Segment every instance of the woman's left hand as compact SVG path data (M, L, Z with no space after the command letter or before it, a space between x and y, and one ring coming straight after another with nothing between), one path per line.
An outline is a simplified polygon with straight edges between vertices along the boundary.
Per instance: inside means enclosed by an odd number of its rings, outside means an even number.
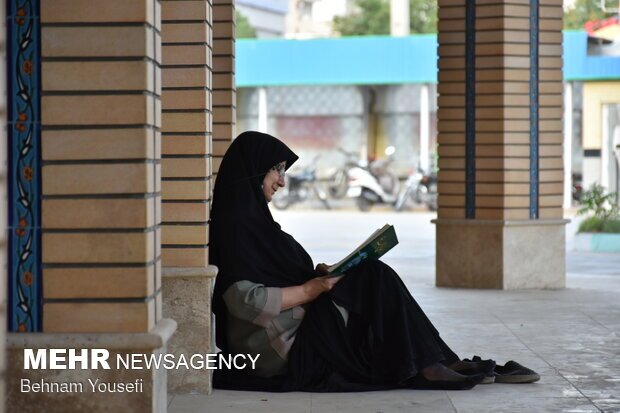
M322 276L329 275L329 265L328 265L324 263L320 263L316 265L315 271L316 273Z

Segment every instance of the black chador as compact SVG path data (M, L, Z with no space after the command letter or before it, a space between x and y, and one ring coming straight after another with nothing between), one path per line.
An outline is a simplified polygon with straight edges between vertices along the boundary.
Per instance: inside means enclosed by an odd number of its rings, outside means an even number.
M413 386L414 379L426 367L439 363L447 366L460 360L442 340L437 331L408 291L399 276L387 265L379 261L368 261L348 271L330 292L305 305L305 313L288 354L288 364L286 373L271 377L258 377L250 371L215 371L214 386L222 388L271 391L365 391ZM227 342L230 315L222 296L231 285L244 280L270 287L288 287L302 284L317 275L311 258L301 245L275 222L268 207L261 185L270 168L284 161L289 168L298 158L284 143L269 135L256 132L245 132L233 141L222 162L215 185L210 228L210 262L219 268L214 292L213 309L216 316L216 342L222 352L231 352L231 344ZM348 311L346 323L335 303Z

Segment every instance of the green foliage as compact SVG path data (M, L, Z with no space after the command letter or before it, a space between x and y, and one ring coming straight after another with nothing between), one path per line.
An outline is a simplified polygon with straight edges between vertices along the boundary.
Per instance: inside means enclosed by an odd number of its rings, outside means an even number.
M598 20L603 19L608 16L600 9L599 0L576 0L572 8L565 10L563 21L564 29L583 29L585 23L591 20Z
M588 232L595 233L602 232L603 226L603 220L594 216L584 219L579 225L578 232Z
M603 229L602 232L607 233L620 233L620 220L606 220L603 225Z
M605 194L604 188L598 184L594 184L588 190L583 193L581 200L582 207L578 211L579 215L590 213L594 214L594 216L603 220L610 219L620 218L619 213L619 208L616 202L616 193L611 193Z
M578 211L578 215L588 214L592 215L580 223L578 232L591 232L620 233L620 210L616 200L616 193L611 193L605 194L604 188L598 184L594 184L588 190L583 193L581 200L582 206Z
M594 216L590 216L592 217L587 218L580 223L578 230L578 232L599 233L620 233L620 220L616 219L609 219L605 220Z
M333 20L333 28L343 36L389 34L390 28L390 21L389 0L354 0L353 5L358 11L346 16L336 16Z
M350 15L344 16L336 16L333 21L333 29L338 32L343 36L372 35L385 35L390 33L390 7L389 0L354 0L353 7L357 11ZM437 0L410 0L410 33L435 33L437 29Z
M410 0L410 33L437 33L437 0Z
M238 11L236 11L236 23L235 36L237 39L244 38L256 38L256 31L251 25L248 19L242 14Z

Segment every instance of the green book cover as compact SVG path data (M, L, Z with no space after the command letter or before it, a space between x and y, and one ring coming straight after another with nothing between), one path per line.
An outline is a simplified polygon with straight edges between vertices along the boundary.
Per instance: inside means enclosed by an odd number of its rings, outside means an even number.
M393 225L386 224L385 226L377 230L349 255L339 262L329 267L329 275L336 275L341 274L353 267L368 259L378 259L399 243Z

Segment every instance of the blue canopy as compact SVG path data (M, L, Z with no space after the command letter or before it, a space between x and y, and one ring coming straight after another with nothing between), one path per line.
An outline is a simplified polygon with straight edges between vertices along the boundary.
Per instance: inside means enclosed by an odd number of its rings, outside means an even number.
M345 85L427 83L437 83L437 38L435 34L403 37L373 36L318 39L306 40L268 39L241 39L237 41L236 54L236 77L237 87L312 85ZM564 80L597 80L620 79L620 57L587 56L587 34L582 31L565 31L564 36Z
M236 80L239 87L298 85L341 85L364 84L394 84L428 82L437 82L437 46L436 35L419 35L399 38L380 36L315 39L311 40L294 40L274 39L256 40L244 39L238 40L236 50Z
M620 79L620 56L616 57L612 56L587 56L587 34L582 31L564 31L564 80L601 80Z

